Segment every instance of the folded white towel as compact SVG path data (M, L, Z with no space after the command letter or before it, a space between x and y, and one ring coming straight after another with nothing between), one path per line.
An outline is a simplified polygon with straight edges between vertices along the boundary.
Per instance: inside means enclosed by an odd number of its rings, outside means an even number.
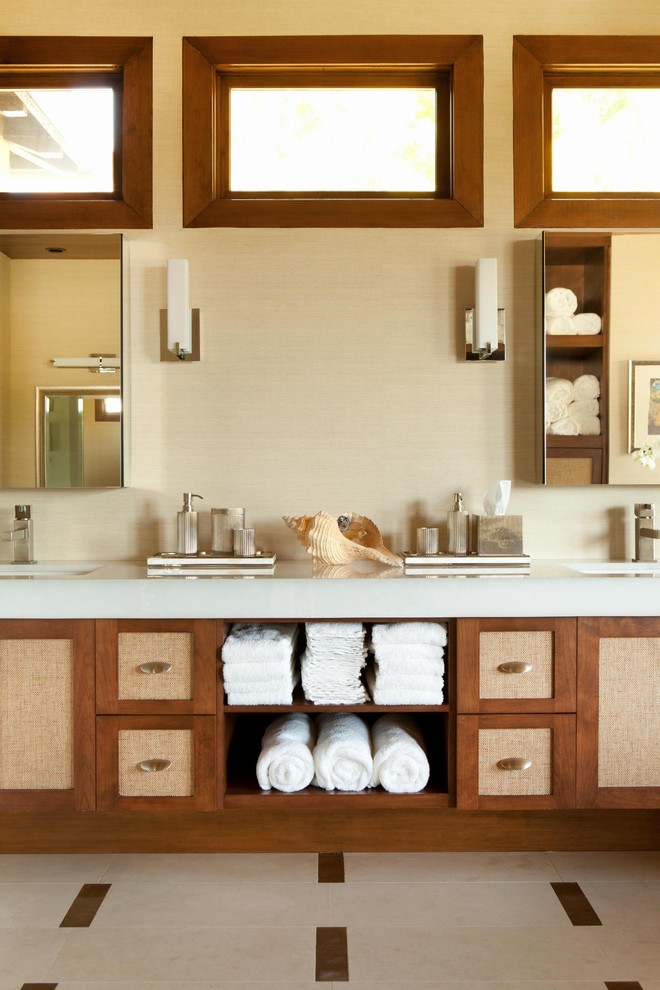
M565 316L547 316L545 322L546 335L574 335L578 333L575 323L575 317L567 315Z
M296 624L237 623L233 625L222 648L222 659L224 664L236 662L250 662L273 658L289 658L293 652L299 628Z
M443 677L445 667L443 658L437 659L426 657L417 657L413 656L402 659L396 654L384 657L378 652L373 655L381 675L406 676L430 676Z
M578 307L578 300L574 292L568 288L560 287L556 287L547 292L545 298L545 311L547 316L570 316L574 314Z
M574 400L578 401L580 400L597 398L600 394L600 383L597 377L593 375L585 374L577 378L573 383L573 392Z
M376 720L371 730L373 753L373 770L371 780L371 787L381 785L386 791L394 793L413 793L421 791L428 783L430 772L429 762L425 751L423 737L418 725L411 716L396 714L387 714Z
M240 705L251 706L274 705L290 705L293 700L293 690L298 679L297 671L287 683L280 682L275 684L271 681L250 683L240 687L227 690L227 701L230 706Z
M276 789L285 792L301 791L311 783L314 775L314 763L313 752L316 736L314 724L311 718L303 713L292 713L278 717L268 725L262 738L262 745L256 768L258 784L262 790Z
M373 669L367 669L365 678L374 703L380 705L402 705L406 704L433 705L442 705L444 701L444 682L441 678L433 687L423 686L415 686L413 678L406 679L403 688L400 684L392 685L380 683Z
M434 622L395 622L374 624L372 631L372 642L375 647L385 644L424 644L444 647L447 643L447 630L445 624Z
M366 649L364 644L366 629L361 622L310 622L305 624L307 647L301 659L301 674L303 690L306 698L317 704L361 704L369 699L361 680L361 671L366 661Z
M546 428L547 432L552 435L571 436L575 436L579 435L579 429L577 421L572 417L567 415L549 423Z
M574 332L579 335L596 335L601 332L602 324L601 318L598 314L592 313L580 313L573 316Z
M240 662L223 664L223 682L226 690L233 687L250 686L256 682L267 681L277 682L290 681L296 662L294 657L281 659L277 658L269 661Z
M317 723L317 743L314 751L315 783L326 790L359 791L368 786L373 772L373 762L369 729L366 723L357 715L350 713L330 713L319 716Z

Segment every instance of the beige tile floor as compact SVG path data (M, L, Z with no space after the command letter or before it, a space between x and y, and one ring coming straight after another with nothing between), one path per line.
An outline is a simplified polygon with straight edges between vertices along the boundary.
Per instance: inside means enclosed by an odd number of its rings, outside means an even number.
M345 883L317 883L317 854L103 855L0 856L0 990L19 990L26 983L56 983L59 990L265 990L269 987L306 990L319 986L368 990L603 990L606 981L636 981L645 990L660 990L660 853L546 853L345 854ZM349 982L315 983L316 927L347 928ZM602 927L574 927L550 885L558 881L577 882L602 921ZM83 884L107 883L111 886L89 928L58 927Z

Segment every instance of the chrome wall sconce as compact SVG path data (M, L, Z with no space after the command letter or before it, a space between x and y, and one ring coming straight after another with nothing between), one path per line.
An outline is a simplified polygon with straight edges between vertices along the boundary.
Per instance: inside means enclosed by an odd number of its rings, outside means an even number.
M477 260L475 267L475 307L465 311L466 359L472 361L476 360L505 361L505 310L497 306L498 295L497 258L482 258Z
M187 259L169 259L167 265L167 310L161 310L160 332L161 338L160 361L180 361L191 362L200 360L200 309L191 309L189 303L189 264Z
M54 367L63 368L87 368L90 372L103 374L108 373L116 374L120 366L120 359L114 354L100 354L92 354L88 357L70 357L54 358L49 361Z

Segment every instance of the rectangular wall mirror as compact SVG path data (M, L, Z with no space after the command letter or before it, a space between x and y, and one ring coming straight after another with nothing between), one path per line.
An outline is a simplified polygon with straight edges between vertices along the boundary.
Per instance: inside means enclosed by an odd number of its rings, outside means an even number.
M539 431L543 439L543 483L550 485L618 484L627 485L656 485L660 483L660 247L660 233L557 232L549 231L541 234L539 256L539 328L542 371ZM646 442L656 449L658 469L644 467L638 455Z
M123 483L122 445L122 234L60 234L56 232L41 234L0 234L0 489L120 487Z

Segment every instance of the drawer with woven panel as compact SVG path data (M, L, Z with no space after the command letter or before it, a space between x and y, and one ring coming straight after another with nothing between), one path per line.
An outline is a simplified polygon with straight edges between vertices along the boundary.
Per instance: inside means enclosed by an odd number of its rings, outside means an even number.
M576 620L572 618L545 618L535 619L491 618L487 619L462 619L457 621L457 687L456 708L459 713L511 713L524 712L549 713L574 712L576 708Z
M96 622L97 692L97 712L103 714L215 714L218 690L216 624L221 630L223 625L212 620L106 620Z
M97 806L99 810L166 810L181 809L205 811L215 809L215 717L209 716L97 716Z
M575 744L576 716L569 714L556 715L534 714L530 715L459 715L457 721L457 807L464 809L482 809L497 810L569 808L575 805Z

